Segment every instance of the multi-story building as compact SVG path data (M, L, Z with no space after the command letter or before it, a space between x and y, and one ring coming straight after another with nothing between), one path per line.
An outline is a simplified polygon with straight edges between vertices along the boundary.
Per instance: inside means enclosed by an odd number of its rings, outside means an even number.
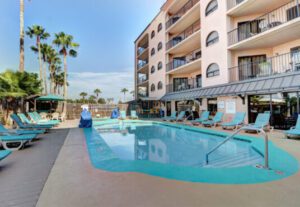
M146 96L159 101L165 106L168 115L173 111L189 110L198 111L208 110L212 112L221 111L225 113L225 120L230 119L234 113L239 111L247 113L246 122L253 122L259 112L272 112L272 124L277 128L286 128L294 124L296 118L300 111L299 103L300 85L300 0L294 0L172 0L168 0L162 8L159 14L136 42L136 52L146 36L150 35L157 22L163 22L163 34L157 38L164 44L163 52L148 56L149 62L151 58L156 60L160 59L165 63L163 69L151 78L151 70L146 71L150 81L144 84L150 91ZM151 85L156 83L161 80L163 90L151 93Z

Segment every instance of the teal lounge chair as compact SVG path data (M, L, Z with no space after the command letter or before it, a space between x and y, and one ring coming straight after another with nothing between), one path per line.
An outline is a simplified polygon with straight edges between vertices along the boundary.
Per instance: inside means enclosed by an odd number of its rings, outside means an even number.
M2 133L6 133L18 135L36 134L44 134L45 132L45 130L9 130L5 128L1 123L0 125L0 134Z
M205 121L201 123L205 126L209 126L211 127L214 126L218 126L216 125L222 122L222 120L224 113L220 112L216 112L218 113L214 116L213 120Z
M40 124L53 125L57 126L60 122L61 121L55 120L47 120L39 119L33 112L29 112L28 114L33 123Z
M223 129L227 129L230 128L234 129L239 127L237 126L242 126L244 124L244 120L246 115L247 114L243 112L240 112L236 113L232 121L227 123L224 123L221 125Z
M27 143L29 143L34 139L35 139L37 135L36 134L20 135L12 135L8 133L3 133L5 134L0 134L0 140L2 145L4 149L9 150L10 150L14 151L19 150L24 147ZM15 143L18 145L11 147L7 145L9 144L13 144L11 143Z
M138 119L138 118L137 114L135 110L132 110L131 113L131 119Z
M25 129L29 130L27 129L33 130L31 129L40 130L46 130L46 131L52 128L54 126L45 125L29 124L24 124L20 118L15 114L13 114L9 117L11 117L13 121L17 124L20 129Z
M285 133L287 138L294 137L300 137L300 116L299 114L297 121L296 126L291 128L290 130L283 132Z
M164 117L163 120L164 121L176 120L177 116L176 118L177 112L176 111L174 112L172 112L171 116Z
M119 118L123 120L125 120L127 118L126 115L126 111L120 111L120 117Z
M185 121L184 120L186 113L185 111L181 111L178 116L176 120L173 120L179 122Z
M200 117L201 118L196 119L190 122L194 125L198 125L203 123L201 122L208 121L210 113L209 111L206 111L202 112L202 113Z
M269 126L270 117L270 113L262 113L258 114L258 115L254 124L250 124L246 127L250 129L246 131L257 131L261 129L264 129Z
M11 150L1 150L0 153L0 161L4 159L9 156L12 152Z
M18 113L18 115L23 123L28 124L35 124L42 125L46 125L54 127L55 125L54 124L46 123L34 123L29 120L25 115L26 114L20 113Z

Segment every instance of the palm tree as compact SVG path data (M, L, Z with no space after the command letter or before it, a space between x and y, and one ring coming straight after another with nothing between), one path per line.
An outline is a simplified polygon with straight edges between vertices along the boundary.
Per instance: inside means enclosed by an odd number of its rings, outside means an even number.
M24 72L24 60L25 62L24 57L24 0L20 0L20 55L19 70L20 72Z
M36 45L38 54L39 64L40 74L39 72L40 78L40 79L43 83L43 75L42 69L43 71L42 65L41 48L41 40L46 40L50 35L49 33L45 32L45 30L42 26L34 25L32 27L28 27L28 31L27 29L26 34L31 38L35 38L36 40Z
M85 98L88 94L86 92L82 92L79 94L82 98L84 102L85 100Z
M89 103L93 103L92 104L96 103L96 96L92 95L89 97Z
M55 74L61 70L61 65L60 67L61 62L61 58L60 60L58 53L52 48L52 50L49 50L47 54L47 58L48 67L50 74L50 93L54 94L55 92L55 79L54 81Z
M73 36L63 33L65 32L61 32L57 34L55 34L55 38L53 42L53 44L54 44L59 47L59 54L63 55L64 69L64 99L67 100L67 95L68 97L67 90L67 56L73 57L77 57L77 51L73 49L76 48L80 47L78 46L80 45L74 42L73 41ZM65 100L64 106L64 110L63 108L64 113L66 113L67 107L66 102Z
M40 45L41 49L41 57L43 64L42 75L43 77L44 91L46 95L48 92L47 85L48 87L47 82L47 76L46 63L48 62L48 58L49 54L51 54L52 53L54 49L50 45L46 44L42 44ZM37 51L37 48L33 47L30 48L34 51Z
M54 74L54 82L55 84L54 89L55 93L59 95L60 93L60 88L64 86L64 72L59 73L57 72L61 72L59 70L59 68L56 69L56 74Z
M97 100L99 98L99 94L103 93L102 92L101 90L97 88L97 89L94 90L94 93L96 94Z
M126 94L128 91L128 89L127 88L123 88L121 91L122 94L123 92L124 96L124 101L125 103L125 98Z

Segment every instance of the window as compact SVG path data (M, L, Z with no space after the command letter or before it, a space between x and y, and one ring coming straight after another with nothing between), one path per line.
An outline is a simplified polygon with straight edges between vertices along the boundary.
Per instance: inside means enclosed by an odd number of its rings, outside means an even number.
M151 86L151 92L154 92L155 90L155 85L153 83Z
M159 69L157 70L161 70L163 66L162 62L159 62L157 68Z
M151 38L152 40L155 36L155 31L153 30L151 34Z
M151 51L151 55L152 57L155 53L155 49L153 47Z
M158 26L157 32L160 32L162 29L162 24L161 22Z
M238 60L238 68L239 80L245 80L254 78L259 77L267 76L271 75L272 71L271 65L267 62L267 56L265 55L258 55L254 56L249 56L239 57Z
M210 1L210 2L206 8L206 13L205 11L206 16L207 16L213 12L218 8L218 4L217 0L214 0Z
M211 99L207 99L207 105L208 111L210 111L212 115L215 115L216 114L218 110L217 103L217 98L209 98Z
M217 32L215 31L211 32L208 36L206 41L206 45L207 47L214 44L219 41L219 36Z
M157 89L158 87L158 90L162 90L163 86L162 82L160 80L158 83Z
M220 73L219 66L215 63L214 63L210 65L209 66L207 70L207 78L214 77L214 76L218 76Z
M161 41L158 45L157 51L158 50L159 52L162 48L163 46Z
M152 66L151 69L151 73L152 75L155 71L155 66Z

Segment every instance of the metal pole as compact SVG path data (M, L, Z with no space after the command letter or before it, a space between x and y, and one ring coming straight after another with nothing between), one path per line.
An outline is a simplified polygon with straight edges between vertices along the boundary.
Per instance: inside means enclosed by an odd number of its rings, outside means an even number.
M268 140L268 136L264 130L262 129L259 131L264 135L265 139L265 161L264 165L265 163L264 167L265 169L269 169L269 153L268 144L269 144Z

